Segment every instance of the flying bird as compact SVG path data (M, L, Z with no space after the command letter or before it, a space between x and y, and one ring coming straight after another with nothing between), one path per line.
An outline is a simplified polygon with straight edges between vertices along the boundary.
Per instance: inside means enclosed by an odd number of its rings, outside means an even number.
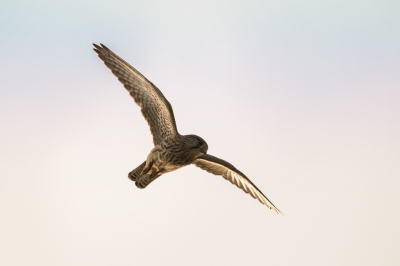
M253 197L257 199L263 204L279 213L281 213L268 198L241 172L228 162L211 155L207 154L208 146L205 140L198 136L194 135L183 135L179 134L177 128L172 107L160 90L137 70L113 52L103 44L98 45L94 44L94 50L99 57L125 87L139 107L150 128L153 138L154 147L150 152L145 161L127 175L135 183L137 187L142 189L146 187L153 181L162 175L188 165L193 164L198 167L215 175L220 175Z

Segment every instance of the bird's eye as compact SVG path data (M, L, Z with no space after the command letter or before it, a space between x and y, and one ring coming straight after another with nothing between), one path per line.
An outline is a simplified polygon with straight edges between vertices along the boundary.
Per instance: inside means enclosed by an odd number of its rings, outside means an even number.
M192 138L189 142L189 144L191 147L192 148L197 148L201 147L202 143L202 141L201 140L196 138Z

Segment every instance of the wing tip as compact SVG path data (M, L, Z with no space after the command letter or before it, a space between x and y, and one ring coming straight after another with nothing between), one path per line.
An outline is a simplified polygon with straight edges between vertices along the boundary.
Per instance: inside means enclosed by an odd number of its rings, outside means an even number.
M98 55L108 53L112 51L108 48L108 47L101 43L99 44L101 45L95 44L97 43L93 43L91 44L95 47L93 49Z
M274 206L269 206L268 205L269 209L274 210L277 214L281 214L281 215L285 216L284 213Z

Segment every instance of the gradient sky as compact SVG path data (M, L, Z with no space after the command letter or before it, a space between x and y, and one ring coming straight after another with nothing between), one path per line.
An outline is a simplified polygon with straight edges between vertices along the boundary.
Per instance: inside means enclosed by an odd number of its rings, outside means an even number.
M7 265L303 265L400 265L400 1L260 1L92 1L7 1L0 2L0 168L2 172L0 187L0 265ZM161 177L144 190L139 190L127 177L127 173L144 161L152 146L150 131L138 108L123 87L92 51L92 42L105 44L135 67L160 88L173 106L180 134L198 134L208 142L209 153L227 160L247 175L286 216L276 214L222 178L190 166Z

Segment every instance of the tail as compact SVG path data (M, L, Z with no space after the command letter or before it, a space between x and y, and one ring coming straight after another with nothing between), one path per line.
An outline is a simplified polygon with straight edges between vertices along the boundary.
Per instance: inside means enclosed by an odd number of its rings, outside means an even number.
M145 168L146 162L146 161L133 170L128 174L128 178L133 181L134 181L137 187L142 189L149 185L149 184L161 175L162 174L160 174L156 172L150 174L148 173L142 174L143 169Z
M135 182L139 179L141 175L140 175L142 171L146 164L146 161L144 162L136 168L129 173L128 176L129 179Z

